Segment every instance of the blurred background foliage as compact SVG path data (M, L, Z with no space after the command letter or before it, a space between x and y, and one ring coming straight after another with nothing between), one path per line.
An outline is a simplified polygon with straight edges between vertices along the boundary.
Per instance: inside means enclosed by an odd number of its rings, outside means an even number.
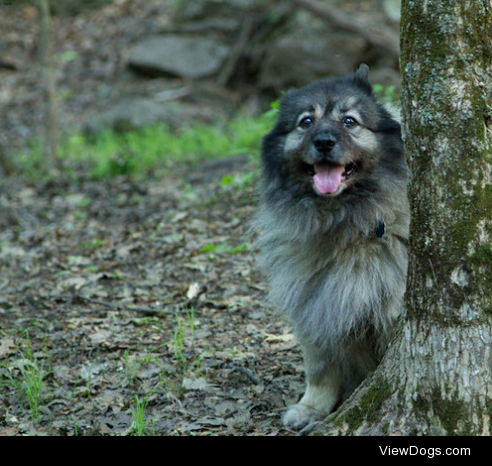
M0 135L0 176L19 175L36 178L64 173L101 179L118 175L147 176L163 174L177 164L192 163L219 157L248 155L256 160L262 137L274 123L276 102L285 90L319 79L350 72L362 62L369 63L376 92L386 101L397 101L399 89L398 58L398 29L400 0L183 0L35 0L21 0L0 6L0 103L3 113ZM42 4L49 4L49 23L43 22ZM48 143L56 146L54 163L47 155Z

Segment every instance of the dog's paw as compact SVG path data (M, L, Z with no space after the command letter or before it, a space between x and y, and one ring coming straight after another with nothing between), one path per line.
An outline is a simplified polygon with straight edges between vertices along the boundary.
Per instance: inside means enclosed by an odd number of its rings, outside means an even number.
M283 417L283 422L285 426L295 429L301 429L303 428L312 422L318 421L324 417L320 412L313 409L301 403L298 403L287 410Z

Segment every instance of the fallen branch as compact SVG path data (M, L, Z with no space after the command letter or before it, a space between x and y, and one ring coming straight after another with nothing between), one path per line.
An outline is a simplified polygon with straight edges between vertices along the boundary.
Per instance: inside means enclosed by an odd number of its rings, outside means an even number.
M155 309L137 307L129 306L103 301L93 299L82 295L77 294L75 295L52 295L48 296L49 299L58 300L62 300L72 302L78 300L93 304L96 304L105 307L121 311L126 311L135 312L154 315L166 313L162 310L153 310Z
M46 135L45 148L45 161L51 168L56 168L59 164L58 156L59 130L57 91L56 72L56 68L53 49L53 34L49 0L38 0L39 23L40 35L40 58L43 76L44 86L46 111L45 124Z
M254 385L259 385L261 384L260 380L253 372L246 368L232 364L231 368L240 372L247 376Z
M190 95L192 91L190 87L182 87L177 89L164 91L158 93L154 97L157 102L165 102L182 98Z
M400 50L399 43L399 33L382 25L375 27L327 3L321 3L316 0L290 0L295 4L310 11L320 17L330 22L335 26L343 30L356 33L362 36L371 44L383 47L396 57L399 57Z
M233 49L230 57L226 65L218 78L218 82L223 86L225 86L233 74L237 64L239 61L248 43L254 27L254 16L250 11L245 17L240 32L239 37Z

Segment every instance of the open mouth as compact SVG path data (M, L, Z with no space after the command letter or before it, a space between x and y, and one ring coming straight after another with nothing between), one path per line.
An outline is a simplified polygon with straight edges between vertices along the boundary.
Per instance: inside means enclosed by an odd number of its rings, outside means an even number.
M339 164L323 162L307 166L308 174L312 177L317 190L322 194L336 194L339 190L342 182L347 180L352 176L353 176L357 169L356 163L352 162L346 165L339 165Z

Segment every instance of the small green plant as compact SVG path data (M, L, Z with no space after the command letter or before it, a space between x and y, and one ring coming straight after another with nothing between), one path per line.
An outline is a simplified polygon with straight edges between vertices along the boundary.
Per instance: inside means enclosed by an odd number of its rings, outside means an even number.
M89 242L83 242L81 243L81 247L85 249L98 249L107 245L107 240L96 238Z
M27 365L23 372L24 381L23 384L23 389L28 400L32 421L37 424L40 420L40 412L39 407L44 375L43 371L35 365Z
M373 87L375 94L383 101L389 103L395 103L400 100L400 96L396 91L396 87L393 85L389 86L385 86L381 84L374 84Z
M217 252L219 253L238 254L244 252L249 252L250 248L249 244L245 242L241 243L236 246L231 247L228 242L219 244L211 243L207 243L201 248L199 252L203 254L204 253L213 253Z
M98 350L94 359L91 363L87 371L86 378L85 376L86 388L86 394L90 399L92 395L92 391L91 386L94 367L95 364L99 355L99 350Z
M201 376L201 372L200 371L201 367L201 363L202 359L201 356L199 356L196 363L195 368L194 374L197 378Z
M191 343L193 346L195 335L195 309L193 306L189 307L185 301L184 305L186 318L186 322L191 334Z
M127 349L124 354L124 363L125 363L124 367L125 377L129 383L133 383L137 372L140 367L140 365L136 360L134 357L130 357L129 352Z
M186 357L184 353L184 348L187 343L191 347L194 345L196 321L195 316L195 309L193 306L189 307L185 300L184 305L184 310L185 312L184 317L179 315L178 313L175 313L176 327L174 334L174 350L175 358L181 366L186 366ZM187 334L189 334L189 338L187 338Z
M174 396L180 397L183 393L184 388L183 383L185 379L201 378L201 365L202 361L201 357L196 354L193 347L195 341L197 323L194 306L189 306L185 301L184 306L184 312L175 312L175 328L173 338L168 344L172 347L174 354L174 359L176 363L171 370L167 369L161 373L161 381L170 393L171 391Z
M44 368L44 364L40 363L38 359L33 352L28 333L26 331L26 338L24 350L21 354L21 358L18 365L20 376L20 380L11 379L11 383L20 393L24 395L28 402L33 423L38 423L41 417L40 408L40 404L42 400L42 393L44 385L44 380L47 374Z
M186 333L186 327L184 323L180 317L176 313L175 315L177 327L174 333L174 355L176 360L180 365L184 366L186 363L186 358L184 354L185 337Z
M76 420L72 415L71 418L71 419L73 423L74 436L79 436L79 428L78 424Z
M95 179L103 179L119 175L141 176L150 173L170 171L176 164L187 163L194 163L205 160L242 154L258 155L262 137L272 128L277 111L277 103L273 103L271 110L258 117L242 115L228 121L219 121L211 125L197 124L176 129L162 124L122 133L107 131L87 137L83 132L78 131L66 136L60 141L59 155L66 167L80 166L88 168ZM42 153L43 145L41 141L33 141L29 149L17 157L19 168L25 173L38 178L43 165ZM82 205L79 212L85 212Z
M145 396L143 400L139 400L138 396L135 396L135 403L133 407L132 406L133 420L130 429L130 435L137 436L143 436L148 434L148 424L145 417L145 412L147 401Z
M246 187L252 184L255 180L259 178L260 173L260 169L253 169L247 173L241 174L236 176L226 175L222 178L221 182L221 186L224 187L232 186L237 189L242 190Z

